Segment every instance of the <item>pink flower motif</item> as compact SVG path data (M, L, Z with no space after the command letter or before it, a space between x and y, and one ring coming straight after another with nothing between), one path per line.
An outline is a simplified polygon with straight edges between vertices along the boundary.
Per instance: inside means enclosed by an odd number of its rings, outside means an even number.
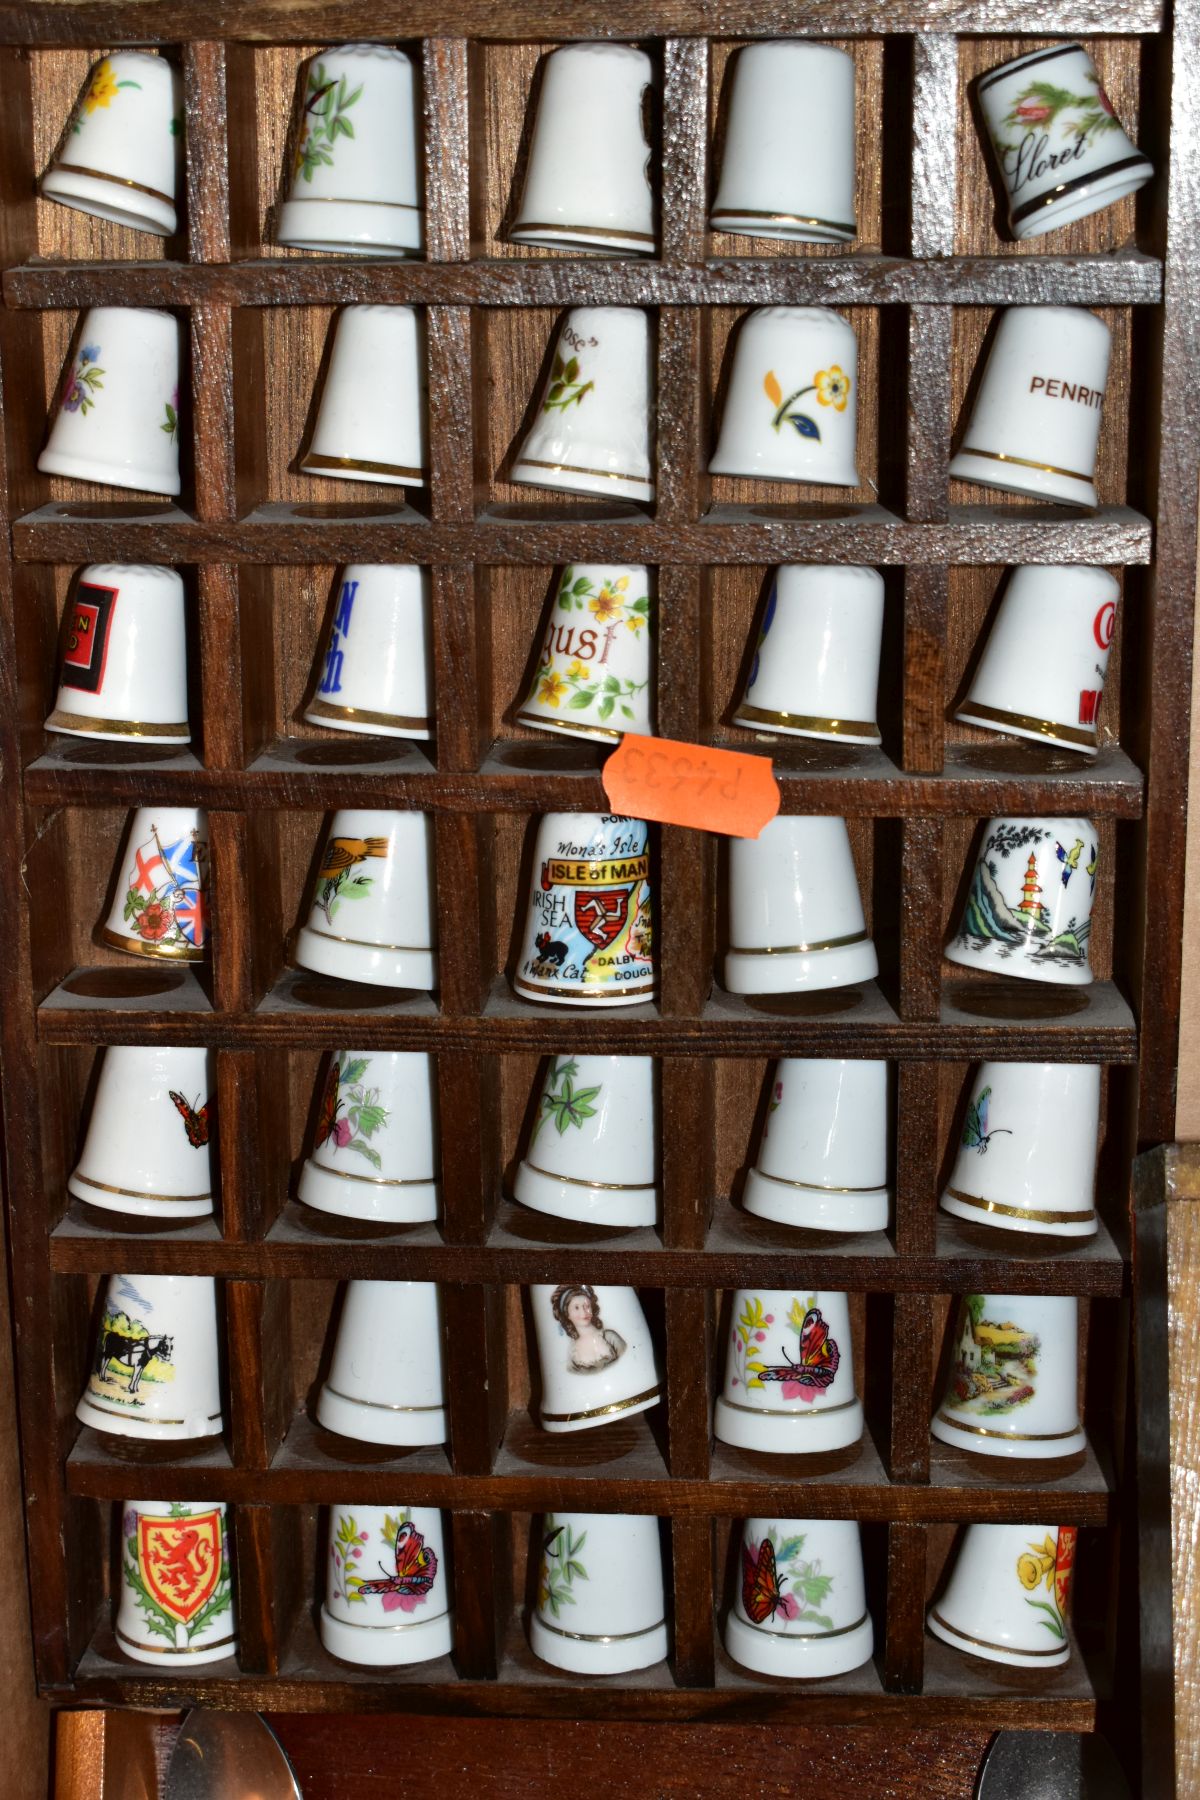
M765 1314L765 1322L769 1325L774 1323L774 1314Z
M342 1147L349 1143L352 1133L351 1127L347 1119L343 1118L338 1120L334 1123L331 1133L337 1146Z
M362 1553L361 1548L355 1547L351 1554L356 1559L361 1559Z
M1030 123L1040 123L1050 118L1052 109L1048 106L1031 100L1025 100L1015 108L1015 116L1025 122Z
M799 1399L808 1404L812 1404L817 1397L817 1390L809 1387L797 1381L786 1381L781 1384L783 1398L787 1400Z
M790 1620L798 1617L801 1609L794 1594L788 1593L782 1595L777 1608L778 1613L784 1618Z
M755 1338L757 1342L762 1343L766 1341L766 1333L763 1331L757 1331L755 1334Z
M398 1609L408 1613L413 1612L418 1605L424 1603L427 1596L423 1594L419 1595L389 1593L382 1596L382 1604L384 1612L391 1612Z
M341 1558L337 1550L335 1548L332 1552L333 1559L336 1567L341 1567Z
M1103 112L1110 116L1115 116L1115 110L1108 96L1103 87L1098 85L1096 98Z
M731 1384L734 1388L739 1385L739 1380L737 1376L733 1376L731 1379Z

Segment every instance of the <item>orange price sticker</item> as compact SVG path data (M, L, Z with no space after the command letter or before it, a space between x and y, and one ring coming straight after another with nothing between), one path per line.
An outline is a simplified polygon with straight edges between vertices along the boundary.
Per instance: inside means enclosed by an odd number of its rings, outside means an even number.
M780 809L780 792L769 757L628 733L603 768L603 783L610 805L616 813L740 837L755 838Z

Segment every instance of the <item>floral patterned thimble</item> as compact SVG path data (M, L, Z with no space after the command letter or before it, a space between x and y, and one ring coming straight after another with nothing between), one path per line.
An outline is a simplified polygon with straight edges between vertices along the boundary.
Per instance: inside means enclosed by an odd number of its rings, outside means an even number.
M596 1428L616 1418L648 1410L664 1397L658 1354L635 1288L624 1286L597 1286L581 1283L535 1285L528 1289L538 1353L542 1389L538 1414L541 1429L551 1433L567 1433Z
M436 1283L356 1279L348 1282L327 1378L319 1391L315 1422L328 1431L364 1443L412 1446L443 1444L447 1433L442 1311L439 1288Z
M653 1666L667 1656L669 1645L659 1521L655 1516L554 1512L533 1521L530 1553L538 1562L536 1601L529 1618L530 1647L541 1661L570 1673L593 1676L625 1673Z
M98 933L101 941L112 948L140 956L188 962L204 961L209 941L208 887L209 883L209 846L206 814L197 808L145 807L134 811L117 864L114 899L107 920Z
M171 496L181 492L179 449L180 325L172 313L152 309L101 305L86 312L65 367L53 422L37 466L40 472Z
M651 502L655 492L650 446L652 388L650 322L647 313L633 306L575 308L568 313L557 338L551 367L532 426L523 441L511 472L511 481L550 489Z
M187 744L189 736L184 585L176 570L153 565L98 564L82 569L63 611L58 689L54 709L44 722L48 731L102 740L142 739L163 744Z
M714 1428L717 1439L737 1448L792 1455L830 1452L857 1444L862 1434L865 1414L855 1388L849 1309L845 1292L795 1293L788 1290L737 1290L733 1296L724 1387L716 1402Z
M763 734L793 735L851 744L878 745L881 740L876 718L885 588L877 569L854 566L784 565L775 571L744 693L733 715L733 723Z
M132 1660L150 1664L203 1664L236 1656L237 1634L227 1510L224 1502L187 1502L127 1501L121 1511L120 1586L114 1632L120 1650Z
M538 1098L526 1150L515 1176L514 1199L537 1212L605 1227L653 1227L659 1211L657 1109L653 1058L637 1056L605 1055L552 1057Z
M1091 56L1082 44L1072 43L1036 50L987 72L976 83L977 97L1008 198L1009 235L1018 240L1041 235L1096 212L1141 188L1153 175L1153 165L1129 139L1105 92Z
M428 816L420 813L354 809L334 813L318 854L315 881L306 921L297 934L294 956L298 966L320 973L379 986L428 990L437 984L432 869L432 825Z
M427 425L427 366L423 320L413 307L394 305L351 305L343 308L331 327L332 344L311 438L298 463L302 472L336 479L418 487L428 480Z
M213 1208L210 1130L214 1089L213 1053L200 1046L154 1046L112 1046L105 1050L82 1153L67 1183L69 1192L92 1206L108 1211L143 1217L193 1218L211 1215Z
M724 985L732 993L757 994L833 988L871 980L878 972L878 956L867 928L847 826L841 817L777 814L754 839L733 839L729 849L730 945L724 959Z
M112 52L95 64L40 186L43 197L118 224L162 236L173 235L177 228L176 199L182 162L183 128L182 82L177 71L164 57L143 51L125 49Z
M853 327L839 314L829 309L780 306L752 311L740 326L732 349L732 364L718 444L708 466L712 474L850 487L860 485L856 466L857 342Z
M793 1227L843 1232L885 1230L889 1215L888 1158L889 1119L888 1066L885 1061L781 1058L772 1070L767 1110L755 1165L748 1173L742 1201L747 1212Z
M343 1217L393 1224L436 1220L439 1194L435 1078L432 1058L425 1052L343 1051L333 1053L322 1089L313 1146L300 1174L297 1197L309 1207Z
M417 255L424 246L424 216L421 202L420 149L414 66L405 52L380 44L354 43L319 52L306 65L292 151L290 193L279 212L276 239L281 246L380 257Z
M528 694L516 715L520 723L601 743L614 744L627 732L652 733L653 700L649 571L642 565L575 564L565 567L548 611L541 650Z
M855 1521L752 1518L743 1522L734 1599L723 1630L724 1647L734 1661L758 1674L796 1679L831 1678L860 1667L873 1654L873 1623L867 1607L860 1530Z
M832 46L800 39L757 42L741 49L734 60L720 180L710 219L712 231L791 241L842 244L855 239L855 66L853 56ZM803 153L798 153L797 117L804 116Z
M984 1062L973 1074L955 1163L940 1201L942 1210L970 1223L1041 1236L1080 1238L1094 1235L1098 1228L1095 1200L1102 1072L1096 1064Z
M1088 985L1094 980L1089 960L1090 926L1099 857L1098 833L1092 821L1082 818L992 819L987 824L957 932L944 949L945 958L954 963L1055 985Z
M215 1280L210 1276L116 1274L108 1279L87 1385L75 1409L80 1422L106 1434L171 1442L214 1437L223 1430L219 1374Z
M992 1662L1025 1669L1054 1668L1068 1661L1071 1651L1069 1624L1070 1589L1078 1528L1068 1525L968 1524L944 1588L926 1615L929 1632L961 1652Z
M324 728L370 736L428 740L432 734L432 648L430 626L430 571L405 564L374 565L349 565L341 572L335 603L317 661L312 694L302 714L307 722Z
M318 1622L322 1646L342 1661L360 1666L387 1667L425 1662L447 1655L453 1646L452 1581L443 1516L437 1508L339 1504L329 1507L325 1595Z
M1077 1386L1078 1302L1075 1296L969 1294L962 1298L953 1327L952 1354L945 1393L931 1424L932 1435L939 1441L982 1456L1016 1459L1057 1460L1084 1451L1087 1440L1079 1415Z
M537 832L526 923L514 985L518 995L549 1004L595 1007L638 1004L654 995L655 975L652 952L652 898L648 828L644 821L613 815L554 813L542 817Z

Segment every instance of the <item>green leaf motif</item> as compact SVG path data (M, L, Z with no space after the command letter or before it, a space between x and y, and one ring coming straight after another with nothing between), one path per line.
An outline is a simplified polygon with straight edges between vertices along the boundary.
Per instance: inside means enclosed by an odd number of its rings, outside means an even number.
M360 1082L368 1069L371 1060L365 1056L355 1058L347 1058L343 1061L339 1059L339 1082L349 1085Z

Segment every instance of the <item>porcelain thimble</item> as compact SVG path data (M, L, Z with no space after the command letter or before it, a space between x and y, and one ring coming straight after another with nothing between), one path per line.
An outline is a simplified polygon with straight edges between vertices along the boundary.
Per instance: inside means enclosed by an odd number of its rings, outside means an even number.
M948 470L952 476L1004 491L1087 506L1098 504L1094 478L1111 343L1109 328L1097 315L1079 306L1010 306L1001 316L966 429Z
M650 320L638 307L610 306L571 309L556 340L552 365L533 425L525 437L511 475L511 481L557 490L651 502L655 492L650 456L651 361Z
M53 159L39 185L43 197L124 226L170 237L177 229L176 199L183 145L183 104L181 76L166 58L143 51L122 49L109 53L92 67L87 83L71 115Z
M619 1674L649 1667L665 1659L669 1648L659 1520L645 1515L557 1512L534 1520L530 1553L539 1559L536 1602L529 1619L530 1646L539 1660L571 1673L592 1676Z
M947 1386L930 1428L935 1439L979 1455L1003 1458L1048 1460L1072 1456L1085 1448L1087 1439L1079 1417L1077 1390L1078 1301L1075 1296L1054 1296L969 1294L962 1297L955 1324Z
M381 257L413 255L424 247L424 218L421 204L420 157L414 65L405 52L380 44L353 42L318 53L307 65L295 134L289 197L280 208L276 236L278 244L297 248Z
M448 1654L453 1644L452 1584L442 1513L436 1508L343 1504L328 1508L328 1550L325 1593L318 1623L323 1648L344 1662L361 1666L390 1667L426 1662Z
M603 743L615 743L627 732L651 733L653 701L649 580L647 568L639 565L579 564L566 566L549 610L540 656L528 694L516 716L520 723Z
M189 743L184 588L177 570L151 565L98 564L83 568L63 612L58 688L54 708L45 721L46 730L101 740L143 739L165 744Z
M435 1127L435 1070L428 1052L342 1051L333 1053L323 1087L312 1151L303 1165L297 1190L299 1199L315 1209L342 1217L392 1223L432 1221L438 1216L438 1156Z
M1127 136L1102 85L1091 56L1083 44L1067 43L1030 52L987 72L976 84L978 101L1008 197L1008 225L1011 236L1019 240L1041 235L1098 211L1142 187L1153 175L1153 166Z
M787 39L754 43L741 49L734 62L720 180L709 223L712 230L796 242L847 244L855 239L855 64L851 54L815 41Z
M1069 1618L1071 1576L1076 1553L1077 1527L1066 1525L975 1524L967 1525L944 1589L926 1614L929 1631L954 1648L987 1661L1022 1668L1053 1668L1066 1662L1070 1655Z
M414 565L359 565L343 568L335 607L318 656L313 693L302 715L310 724L363 735L429 740L432 726L432 648L430 626L430 580L428 570Z
M536 839L527 918L514 985L518 995L551 1004L595 1007L636 1004L652 997L656 985L652 952L652 898L648 826L644 821L612 815L549 813L540 820Z
M784 565L774 572L759 637L742 699L733 715L734 723L759 732L834 740L849 744L877 745L881 740L876 718L885 585L877 569L853 566Z
M1095 1206L1096 1169L1100 1121L1100 1067L1094 1064L987 1062L980 1065L972 1081L956 1161L941 1199L942 1210L970 1222L1030 1234L1076 1239L1094 1235L1098 1228Z
M722 1631L725 1648L734 1661L758 1674L795 1679L832 1678L858 1668L873 1655L873 1621L867 1607L860 1532L856 1521L750 1518L743 1523L734 1602Z
M957 933L945 947L944 956L953 963L1060 985L1088 985L1094 980L1089 961L1090 924L1099 855L1098 836L1093 822L1082 818L994 819L988 822Z
M208 924L209 845L206 814L201 809L182 807L144 807L134 811L117 864L115 897L99 938L112 948L141 956L191 962L202 962L207 954Z
M846 822L834 816L776 815L755 839L732 839L729 850L730 946L724 960L724 985L732 993L760 994L833 988L873 979L879 970L875 947L867 930Z
M180 494L179 438L180 326L173 313L126 306L99 306L83 315L81 326L63 375L49 436L36 464L40 472L170 496Z
M526 1151L515 1178L513 1191L516 1201L540 1213L600 1226L649 1228L657 1222L659 1190L657 1176L657 1111L653 1059L641 1055L553 1056L540 1093Z
M423 813L352 809L333 813L319 856L315 884L307 920L296 936L295 962L308 970L373 985L428 990L437 982L432 869L432 823Z
M211 1105L215 1096L213 1053L201 1046L171 1047L156 1045L111 1047L105 1050L82 1154L67 1183L69 1192L92 1206L117 1213L148 1217L197 1218L213 1213L210 1149Z
M850 487L860 485L856 464L857 342L853 327L839 313L823 308L776 306L753 311L743 322L734 342L731 371L717 448L708 465L712 474Z
M1098 567L1029 565L1016 569L1010 578L966 698L954 713L958 721L1091 754L1097 749L1097 714L1103 692L1120 591L1118 581L1106 570Z
M601 254L652 254L655 248L653 200L648 177L650 150L643 128L643 110L654 72L648 55L626 44L593 41L566 44L546 56L519 213L507 234L513 243Z
M575 1284L533 1285L529 1289L542 1383L539 1422L547 1433L567 1433L596 1428L618 1417L642 1412L658 1404L663 1395L662 1379L657 1353L636 1290L628 1286Z
M795 1293L789 1290L739 1290L734 1293L724 1387L715 1405L714 1436L736 1448L792 1455L834 1451L857 1443L862 1435L865 1414L855 1390L849 1309L845 1292Z
M355 304L342 308L332 328L332 345L311 438L299 461L300 471L338 479L418 487L428 480L427 425L427 364L423 321L411 306Z
M213 1437L223 1430L219 1377L215 1282L211 1276L117 1274L109 1277L88 1382L75 1410L78 1421L110 1435L170 1441Z
M227 1510L224 1502L127 1501L121 1515L121 1581L114 1628L120 1651L135 1661L156 1665L208 1663L236 1655L237 1641Z
M889 1210L888 1165L888 1065L885 1061L781 1058L775 1066L756 1166L748 1172L743 1199L745 1211L789 1226L839 1232L879 1231L886 1228Z
M320 1390L316 1406L316 1422L327 1430L361 1442L407 1446L438 1445L446 1442L445 1379L443 1360L443 1329L440 1293L437 1283L384 1280L350 1280L347 1286L328 1375Z

